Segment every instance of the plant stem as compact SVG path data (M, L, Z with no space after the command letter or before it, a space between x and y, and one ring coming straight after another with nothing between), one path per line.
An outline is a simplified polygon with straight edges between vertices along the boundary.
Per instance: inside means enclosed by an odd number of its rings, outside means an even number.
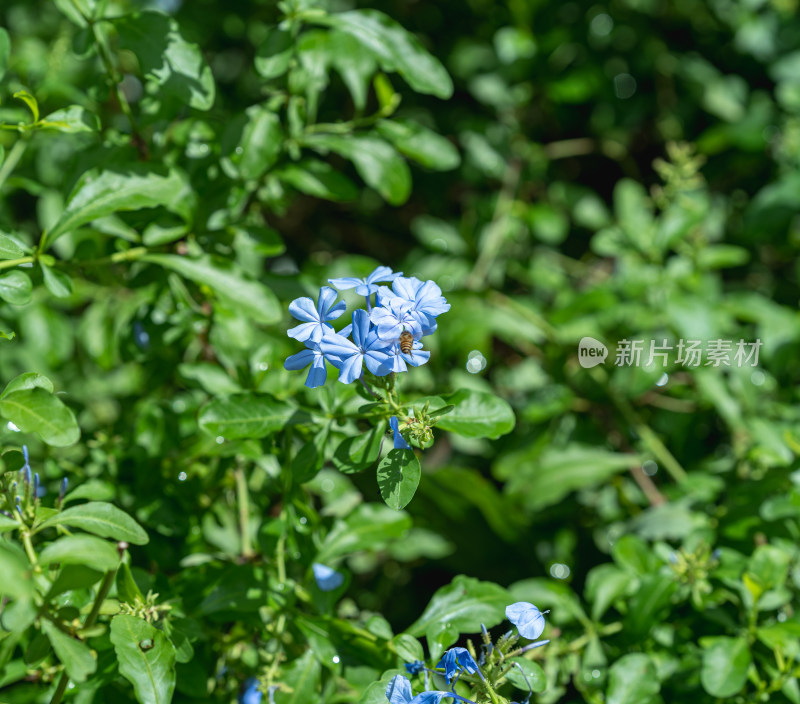
M89 628L96 622L101 608L114 582L117 570L115 569L107 572L104 577L96 596L91 610L84 623L84 628ZM69 678L65 670L62 674L50 703L51 704L60 704L69 682Z
M2 187L7 178L14 169L24 153L29 142L29 138L27 134L23 134L14 144L4 162L0 168L0 189Z
M11 268L22 264L31 263L35 261L35 257L31 256L26 256L20 258L2 261L0 261L0 269Z
M242 546L242 557L246 559L252 557L253 553L250 539L249 520L249 496L246 477L242 468L237 468L234 472L237 490L237 500L239 512L239 518Z

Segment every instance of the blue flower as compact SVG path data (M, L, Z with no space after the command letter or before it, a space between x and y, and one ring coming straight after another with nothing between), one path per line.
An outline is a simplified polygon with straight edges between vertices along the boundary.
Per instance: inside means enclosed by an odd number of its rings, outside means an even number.
M393 281L391 289L382 285L378 291L378 305L384 305L387 301L397 298L410 303L410 312L416 318L426 334L434 331L436 327L435 317L450 310L450 305L442 295L441 288L431 280L423 282L415 277L399 277Z
M410 681L405 677L401 675L396 675L388 684L385 694L390 704L408 704L412 699L412 691Z
M305 297L298 298L290 303L289 308L291 315L303 323L287 331L288 336L303 342L310 340L318 343L326 332L333 332L333 328L327 322L340 317L347 307L344 301L334 304L338 294L334 289L326 286L320 288L318 300L316 306L311 298Z
M352 342L343 336L334 334L325 336L320 343L320 349L327 359L340 370L339 381L349 384L361 377L363 363L367 366L368 370L377 376L385 376L391 372L392 360L387 343L379 339L375 331L370 331L370 323L369 314L360 308L353 313L352 322Z
M411 447L403 437L399 430L399 422L396 416L392 416L390 419L390 425L393 432L394 445L394 449L412 449Z
M320 563L312 563L312 570L317 584L320 590L325 591L333 591L342 585L344 581L344 575L330 567Z
M543 613L535 606L527 602L517 602L506 607L505 613L510 622L516 626L521 636L531 640L535 640L540 637L544 630L545 626L545 621Z
M305 344L308 349L302 351L296 354L289 356L285 361L284 368L288 370L297 370L302 369L311 364L311 368L305 383L308 388L315 388L324 384L327 377L327 372L325 364L325 359L318 343L306 339Z
M249 678L245 683L245 688L239 697L239 704L260 704L264 694L259 689L259 681L255 678Z
M414 662L404 664L406 670L410 675L414 675L418 674L423 671L425 666L423 662L419 660L415 660Z
M386 696L390 704L439 704L443 698L450 698L465 702L471 701L451 692L433 691L426 692L413 696L410 681L405 677L401 675L396 675L390 682L386 690Z
M469 674L480 673L478 666L472 656L466 648L457 647L446 650L436 668L445 668L445 676L449 684L452 679L460 669Z
M376 307L371 311L370 320L377 328L378 337L385 340L395 340L405 331L410 333L417 339L423 335L423 328L418 319L412 313L412 304L399 298L394 298L389 300L383 300L380 306Z
M401 276L403 272L393 273L388 266L379 266L370 274L366 278L349 277L329 279L329 283L340 290L345 290L355 288L357 295L368 296L377 291L379 287L377 285L378 282L390 282Z

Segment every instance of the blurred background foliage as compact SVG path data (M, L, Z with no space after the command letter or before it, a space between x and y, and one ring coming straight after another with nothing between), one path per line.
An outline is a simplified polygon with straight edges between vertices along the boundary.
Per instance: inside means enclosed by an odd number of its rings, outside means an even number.
M192 183L193 229L181 228L179 212L133 211L60 238L52 249L75 289L63 299L38 286L30 303L0 310L0 327L19 339L0 342L2 379L31 370L49 375L77 415L85 443L64 450L36 449L52 488L66 472L128 509L149 530L151 543L136 554L137 576L162 595L185 594L185 610L224 621L230 613L191 603L231 566L179 570L191 553L239 553L232 471L237 456L266 469L250 481L265 519L254 530L265 553L275 546L269 516L280 510L280 495L267 487L275 469L269 440L220 444L197 431L197 409L210 397L250 389L315 403L299 379L283 371L288 319L258 321L214 287L139 262L107 259L130 244L183 254L210 251L271 288L282 302L311 293L328 277L369 271L377 262L440 284L453 309L441 320L430 363L404 379L404 393L424 395L467 388L493 391L511 402L518 420L513 434L494 440L442 435L423 457L423 479L398 540L349 557L352 582L339 609L382 613L398 632L416 620L433 592L460 573L495 582L547 609L565 641L547 663L549 687L539 701L600 701L608 664L625 654L651 652L664 701L709 701L736 694L744 701L800 701L795 675L800 499L798 256L800 245L800 27L795 0L613 0L607 3L464 0L323 4L330 13L376 7L414 34L448 69L454 88L429 71L430 85L413 85L388 69L375 80L376 62L322 22L309 21L296 40L303 70L287 79L274 63L284 45L273 29L282 14L274 2L107 2L107 15L149 7L174 16L184 37L200 46L214 79L199 70L194 93L152 89L136 43L120 23L109 40L137 126L133 129L108 85L86 30L65 18L69 1L5 0L0 16L14 46L0 104L0 120L14 124L28 119L28 108L10 95L25 88L36 96L43 115L76 103L99 117L103 132L36 134L0 200L0 229L20 233L32 243L60 218L67 196L87 168L142 163L178 166ZM675 363L651 368L579 367L575 350L584 335L615 345L621 339L763 341L758 366L685 368ZM344 475L327 465L307 487L322 495L322 516L342 517L380 496L371 473ZM729 693L698 673L713 644L706 636L744 637L760 671ZM348 151L375 147L358 139L393 143L413 164L390 155L376 170ZM205 642L205 654L184 667L200 670L213 661L217 645ZM282 8L311 13L317 3L299 0ZM170 31L166 15L154 22L153 37ZM190 699L198 692L179 678L177 690ZM0 134L7 155L15 138L11 131ZM266 138L249 160L250 139ZM2 444L16 443L12 431L2 429ZM256 665L245 649L234 656ZM286 95L303 95L302 109Z

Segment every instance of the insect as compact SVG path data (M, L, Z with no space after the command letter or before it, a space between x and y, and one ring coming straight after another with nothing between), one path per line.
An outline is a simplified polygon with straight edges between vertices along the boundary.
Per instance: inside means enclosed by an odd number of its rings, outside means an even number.
M404 330L400 335L398 339L400 349L402 353L407 354L413 357L413 345L415 341L413 334L409 332Z

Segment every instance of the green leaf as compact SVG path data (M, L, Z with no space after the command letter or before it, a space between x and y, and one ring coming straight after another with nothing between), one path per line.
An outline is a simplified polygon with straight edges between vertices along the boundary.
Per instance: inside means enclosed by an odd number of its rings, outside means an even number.
M198 420L201 428L213 436L220 436L228 440L243 438L260 438L302 421L302 415L294 407L267 394L243 393L220 399L215 399L204 405L198 413Z
M31 574L31 567L25 555L17 545L4 539L0 541L0 574L2 578L0 582L0 597L8 597L14 599L28 600L32 598L35 592L35 586Z
M0 298L14 305L24 305L30 302L32 295L32 284L29 276L25 273L19 270L13 270L0 276Z
M100 127L100 122L98 117L81 106L77 105L72 105L56 111L43 118L39 124L40 127L71 134L74 133L87 132L91 133L99 131Z
M283 75L289 68L293 52L294 43L290 32L274 26L268 29L266 38L258 49L254 62L256 70L263 78L271 79Z
M47 444L58 447L64 447L76 443L80 437L80 431L73 412L57 397L42 388L35 388L11 392L0 399L0 415L11 421L23 432L36 432Z
M0 80L3 79L7 71L9 62L11 46L10 38L7 31L4 28L0 27Z
M425 634L429 628L445 623L460 633L478 632L482 623L491 628L505 619L505 607L513 601L507 590L494 583L481 581L460 574L448 585L439 589L434 595L421 616L406 630L410 634L417 637Z
M384 70L390 72L398 72L416 92L431 94L443 99L451 97L453 90L453 84L444 66L423 47L420 41L387 15L377 10L364 9L310 18L311 21L329 25L353 36L370 51Z
M633 638L644 638L657 623L663 622L664 614L670 603L677 586L671 575L653 574L642 577L638 588L630 599L628 611L625 621L626 631Z
M117 595L120 600L129 604L134 604L138 601L144 602L145 598L135 580L130 568L126 563L122 562L118 570L116 577Z
M12 237L7 234L0 232L0 259L4 260L15 259L25 256L25 252L19 244Z
M120 673L133 685L137 700L142 704L170 704L175 686L175 670L176 654L174 646L162 632L142 619L128 615L117 615L111 620L110 637L117 657Z
M507 678L519 689L528 693L528 682L534 692L543 692L547 684L546 676L541 666L537 663L522 657L509 658L509 663L515 663L523 670L522 674L516 666L508 673Z
M39 556L39 562L44 566L55 563L82 565L104 572L116 569L120 560L119 552L112 543L90 535L82 534L76 534L63 537L47 545L41 552Z
M406 156L428 168L435 170L445 171L455 169L460 163L460 156L458 151L450 141L433 131L428 129L417 123L409 120L381 120L376 124L379 134L393 144L396 149Z
M84 643L72 637L58 628L55 624L48 619L42 618L41 623L42 629L49 640L58 659L63 664L70 679L77 683L83 682L96 671L97 663L89 647Z
M231 121L222 142L223 153L233 166L240 177L246 180L257 180L275 164L281 152L283 144L283 133L279 117L264 105L253 105L241 115Z
M392 644L397 655L405 662L413 662L416 660L424 660L424 651L422 645L418 639L406 633L402 633L394 637Z
M378 460L382 443L385 437L386 427L386 421L381 421L367 431L356 436L344 439L337 447L332 458L333 465L340 471L346 474L359 472L374 464Z
M0 533L3 533L19 529L20 527L20 523L12 518L8 517L4 515L0 514Z
M204 390L213 395L225 395L243 391L238 384L220 365L204 362L182 364L178 366L178 372L184 378L196 381Z
M589 571L586 582L586 598L592 605L591 615L594 621L599 621L613 602L624 595L632 581L630 575L614 565L609 563L605 563L596 566Z
M353 35L334 30L328 34L328 46L332 66L337 70L350 93L354 104L359 111L363 111L366 106L370 79L377 69L377 64L368 48L364 47Z
M315 159L308 158L286 166L274 173L279 179L305 194L337 202L350 201L355 200L359 193L358 189L352 181L325 162Z
M649 656L638 653L631 653L623 656L612 665L609 671L606 704L648 704L655 699L660 690L660 685L655 666Z
M26 372L16 377L10 381L0 395L0 399L12 392L19 391L27 389L42 388L53 394L54 388L52 381L44 375L33 372Z
M421 469L419 461L412 449L392 449L380 463L377 472L377 477L381 496L389 507L396 510L402 509L411 501L418 487L421 476Z
M446 402L453 405L454 409L438 421L436 427L457 433L466 437L484 437L495 439L512 431L515 425L515 417L510 405L504 400L491 393L469 389L463 389L445 398Z
M192 209L193 197L190 188L182 175L174 169L165 171L137 164L126 166L125 171L87 171L81 178L68 199L65 209L55 224L47 233L47 243L50 245L63 234L74 230L92 221L119 211L129 211L162 206L188 220Z
M281 689L275 693L275 704L306 704L319 700L318 690L321 673L321 666L311 650L306 650L303 655L295 660L283 670L282 682L286 684L291 688L291 692L286 692Z
M172 18L158 12L146 11L112 19L119 35L120 47L131 51L137 56L142 72L147 80L157 85L161 96L174 98L178 102L200 110L208 110L213 106L215 95L215 84L211 70L205 61L199 47L183 38L177 22Z
M72 279L65 273L49 267L40 259L39 264L41 268L45 285L52 295L58 298L68 298L72 293Z
M352 161L359 174L366 184L373 188L388 202L393 205L400 205L408 199L411 189L411 176L407 164L397 152L387 143L377 138L357 135L344 136L327 134L315 134L304 137L304 144L321 152L331 151Z
M720 636L700 640L703 648L701 671L700 675L701 683L706 692L715 697L728 698L739 692L745 684L751 661L751 656L746 639Z
M56 7L70 20L80 27L87 26L86 17L93 18L96 0L53 0Z
M119 541L125 541L132 544L143 545L148 542L148 535L140 525L126 513L112 504L103 502L90 502L68 508L55 515L36 526L36 532L59 525L79 528L99 536Z
M375 550L383 548L389 541L402 537L412 525L411 517L406 513L393 510L378 504L361 504L345 518L337 520L324 542L316 560L326 564L335 558L365 550Z
M214 290L219 299L231 305L231 307L255 321L265 324L274 324L282 318L282 310L279 302L271 290L261 283L249 280L243 272L229 262L217 261L206 255L196 259L190 259L179 255L159 254L143 256L142 260L163 266L200 285L205 285Z
M21 90L14 93L13 97L22 101L28 106L33 116L33 123L38 122L39 118L39 108L37 99L29 92L25 90Z

